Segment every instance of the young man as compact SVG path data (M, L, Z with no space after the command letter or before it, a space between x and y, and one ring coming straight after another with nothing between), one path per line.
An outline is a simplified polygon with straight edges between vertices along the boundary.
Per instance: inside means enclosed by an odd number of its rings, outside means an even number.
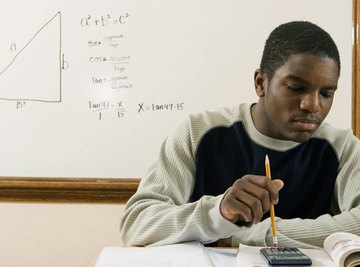
M255 89L259 99L257 104L242 104L233 108L227 108L190 115L173 130L162 144L158 159L152 164L134 196L128 201L121 223L121 238L126 245L159 245L194 240L209 243L220 240L236 246L240 243L263 246L272 244L271 222L268 213L271 201L275 206L278 241L280 246L314 247L320 246L328 235L337 231L345 231L360 235L360 141L348 130L337 129L323 122L331 108L340 72L340 59L336 45L327 32L310 22L296 21L280 25L271 34L266 42L260 67L254 74ZM265 176L265 154L270 157L273 181Z

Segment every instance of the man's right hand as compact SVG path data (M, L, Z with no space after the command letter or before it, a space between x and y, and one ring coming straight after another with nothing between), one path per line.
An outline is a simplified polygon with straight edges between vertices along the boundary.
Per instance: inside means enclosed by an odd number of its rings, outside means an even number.
M242 221L256 224L260 221L264 213L269 210L271 202L276 205L278 201L278 193L284 184L280 179L276 179L272 180L265 176L249 175L244 175L243 177L235 181L233 185L228 189L220 204L220 212L225 218L234 223Z

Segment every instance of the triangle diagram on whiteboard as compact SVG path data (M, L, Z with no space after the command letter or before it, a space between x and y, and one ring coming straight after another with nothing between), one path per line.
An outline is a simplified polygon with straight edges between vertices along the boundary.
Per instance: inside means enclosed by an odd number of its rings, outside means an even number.
M24 47L17 49L16 54L5 68L0 70L0 99L7 100L28 100L48 102L61 102L61 15L59 11L55 16L40 28L27 43Z

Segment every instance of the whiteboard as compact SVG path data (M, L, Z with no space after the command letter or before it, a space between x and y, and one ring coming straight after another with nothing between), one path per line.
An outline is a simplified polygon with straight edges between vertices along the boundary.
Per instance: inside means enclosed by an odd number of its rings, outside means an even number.
M276 0L241 1L237 0L220 1L212 0L104 0L100 1L86 0L54 0L10 1L0 0L0 113L1 133L0 176L130 178L143 177L147 167L157 156L160 144L172 127L190 112L257 101L253 83L253 71L258 68L264 43L271 30L282 23L293 20L309 20L326 29L333 37L339 48L342 62L342 71L334 105L328 121L340 127L351 128L351 95L352 1L334 0L304 0L300 1Z

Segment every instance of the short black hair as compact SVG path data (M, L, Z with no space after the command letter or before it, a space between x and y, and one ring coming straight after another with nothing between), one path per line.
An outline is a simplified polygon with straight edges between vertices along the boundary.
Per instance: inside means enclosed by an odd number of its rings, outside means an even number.
M291 55L304 53L328 57L334 60L338 66L338 73L340 76L340 56L336 45L331 36L324 30L318 26L308 21L294 21L286 23L280 25L273 30L266 41L261 61L260 68L262 71L268 75L269 80L271 80L276 70L280 67L285 64L288 59Z

